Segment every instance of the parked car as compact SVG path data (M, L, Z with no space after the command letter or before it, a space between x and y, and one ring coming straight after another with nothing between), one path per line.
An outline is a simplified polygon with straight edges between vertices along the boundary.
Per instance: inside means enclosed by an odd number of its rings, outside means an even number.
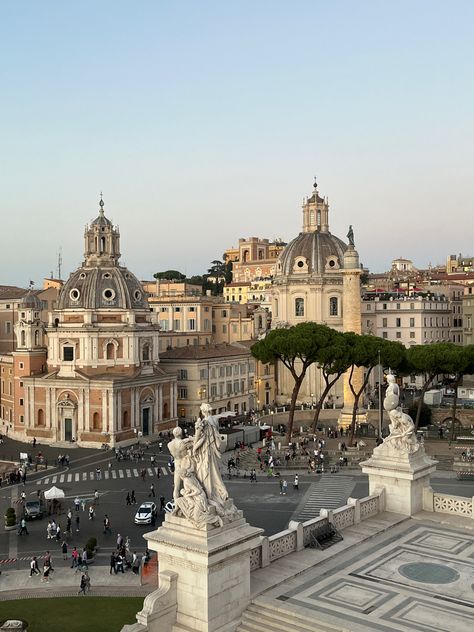
M141 504L136 513L134 520L135 524L150 524L154 523L157 513L157 505L153 502L146 502Z
M34 500L26 501L24 507L25 520L42 519L43 516L44 508L40 500Z

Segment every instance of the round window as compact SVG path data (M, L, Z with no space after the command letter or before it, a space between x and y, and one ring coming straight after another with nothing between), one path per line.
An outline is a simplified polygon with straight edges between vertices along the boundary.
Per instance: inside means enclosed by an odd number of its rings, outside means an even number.
M81 273L79 276L80 279L84 279L86 278L86 274L85 273Z
M113 300L115 297L115 293L113 289L108 288L103 291L103 298L109 301Z
M300 268L302 268L304 266L304 262L301 260L297 262L297 266Z
M329 262L329 266L332 267L336 266L335 265L335 261L334 260L330 260Z
M141 298L141 292L138 290L137 289L134 293L134 299L135 301L139 301Z
M71 289L69 294L70 298L74 301L77 301L80 297L80 291L76 288L72 289Z
M107 272L108 273L104 273L103 276L104 279L109 279L111 278L111 274Z

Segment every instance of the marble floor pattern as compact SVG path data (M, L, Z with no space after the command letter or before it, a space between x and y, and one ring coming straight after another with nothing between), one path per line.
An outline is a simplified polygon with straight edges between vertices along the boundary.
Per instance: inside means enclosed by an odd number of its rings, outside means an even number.
M389 632L466 632L474 630L474 539L472 531L457 529L433 523L410 520L393 529L378 535L370 540L318 565L258 598L266 601L277 600L279 607L294 610L312 620L323 621L356 632L378 631Z

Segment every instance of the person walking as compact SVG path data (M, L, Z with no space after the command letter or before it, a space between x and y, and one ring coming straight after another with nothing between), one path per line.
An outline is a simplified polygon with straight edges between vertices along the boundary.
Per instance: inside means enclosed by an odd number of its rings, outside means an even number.
M85 574L82 574L80 584L80 589L78 593L79 596L82 593L85 597L86 593L86 588L87 586L86 581Z
M63 540L61 548L62 548L63 559L66 560L67 560L68 546L67 542L64 540Z
M286 495L287 491L287 488L288 484L285 478L282 482L282 495Z
M79 511L81 506L81 501L79 497L76 497L74 501L75 509L77 511Z
M122 555L119 552L116 557L116 573L122 572L123 575L124 573L124 563Z
M299 487L299 481L298 474L295 474L294 481L294 482L293 486L295 491L298 491Z
M153 498L157 495L155 495L154 485L155 484L151 483L150 488L150 492L148 496Z
M27 535L29 535L26 524L26 521L24 517L21 520L20 524L20 528L18 534L21 535L24 533Z
M131 499L130 494L131 493L127 492L126 501L126 506L131 505Z
M123 538L120 533L117 536L117 542L116 540L117 550L120 550L123 544Z
M116 568L116 557L114 552L112 552L110 558L110 567L109 574L117 573Z
M89 520L93 520L95 516L94 507L91 505L89 508Z
M111 530L110 521L107 514L104 516L104 520L103 522L104 528L103 530L104 534L111 534Z
M49 582L49 579L50 573L52 569L50 565L45 561L43 565L43 576L41 581L45 582Z
M283 479L280 479L279 483L280 491L280 495L284 494L283 493Z
M77 571L79 554L75 545L71 554L71 568L76 568Z
M87 551L86 547L84 547L81 555L81 563L84 570L84 566L87 571L88 565L88 560Z
M33 557L30 563L30 577L34 575L38 575L40 574L38 566L37 558L35 557Z
M163 511L164 513L165 509L165 498L162 494L160 497L160 512Z
M94 493L94 501L97 506L99 503L99 493L97 489L96 489Z
M133 489L131 492L131 503L135 505L137 501L136 502L135 492Z
M56 540L58 543L61 539L61 528L59 524L59 522L56 527Z

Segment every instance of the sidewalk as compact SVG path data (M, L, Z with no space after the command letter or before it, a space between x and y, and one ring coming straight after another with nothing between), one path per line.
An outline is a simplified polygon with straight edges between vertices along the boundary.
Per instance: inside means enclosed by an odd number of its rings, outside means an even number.
M74 596L78 595L81 572L71 568L57 565L48 582L42 582L42 567L39 559L40 575L31 577L29 568L18 570L9 570L3 567L0 577L0 600L5 601L15 599ZM91 581L91 588L90 595L95 596L122 596L125 592L127 596L145 596L154 590L153 586L149 584L142 586L140 576L134 575L131 571L127 571L123 574L110 574L108 565L90 565L89 574Z

